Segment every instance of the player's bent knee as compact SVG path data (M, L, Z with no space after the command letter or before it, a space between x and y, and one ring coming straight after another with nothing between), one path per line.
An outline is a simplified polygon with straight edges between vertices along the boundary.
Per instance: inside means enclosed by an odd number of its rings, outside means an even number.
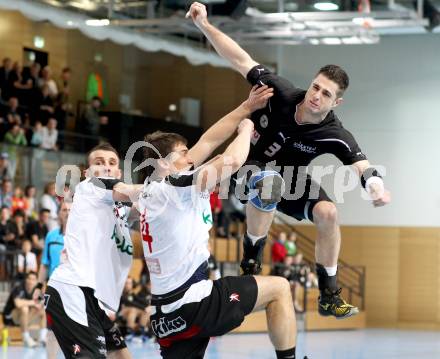
M313 209L313 215L314 221L318 223L319 225L319 222L337 222L338 218L337 208L336 207L332 202L325 201L321 201L317 203Z
M24 306L20 308L20 314L28 314L29 312L30 311L28 306Z
M283 277L277 276L271 276L270 278L272 282L271 284L274 295L279 298L288 295L290 295L290 285L287 279Z

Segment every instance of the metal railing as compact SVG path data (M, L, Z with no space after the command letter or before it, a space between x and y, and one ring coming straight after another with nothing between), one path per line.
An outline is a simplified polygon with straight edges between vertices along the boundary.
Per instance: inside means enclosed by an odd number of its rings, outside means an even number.
M365 266L354 266L339 258L338 263L338 284L343 290L344 295L350 303L357 306L361 310L365 310L365 288L366 270ZM272 226L270 232L272 236L276 236L280 230L287 232L294 230L296 233L298 238L296 242L297 248L303 255L306 262L313 268L315 261L315 241L290 224L281 217L277 217L278 224ZM307 294L307 290L304 291L305 297ZM303 303L307 303L306 297Z
M24 187L29 184L34 185L37 189L42 189L47 183L55 181L58 170L64 165L71 165L80 166L86 164L86 154L77 152L65 151L52 151L38 148L12 145L0 142L0 152L7 152L9 155L9 160L11 164L13 175L13 180L14 184ZM140 180L140 173L136 172L132 174L135 182ZM87 139L84 135L71 133L72 137L77 139L81 137ZM137 160L133 160L132 167L134 167L140 163ZM125 161L121 160L120 166L123 167Z
M20 250L0 250L0 283L9 283L10 285L19 280L20 280L18 269L18 255L24 253Z

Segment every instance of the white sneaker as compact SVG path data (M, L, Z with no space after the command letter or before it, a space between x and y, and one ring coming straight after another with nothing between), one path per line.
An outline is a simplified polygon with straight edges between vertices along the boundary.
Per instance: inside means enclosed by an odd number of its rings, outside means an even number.
M33 348L37 346L37 344L33 338L29 336L29 337L23 339L24 344L26 347Z

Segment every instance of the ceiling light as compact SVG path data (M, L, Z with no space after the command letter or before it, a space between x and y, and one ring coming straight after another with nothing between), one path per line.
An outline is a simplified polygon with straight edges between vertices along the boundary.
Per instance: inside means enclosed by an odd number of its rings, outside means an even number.
M323 44L330 45L340 45L342 42L340 38L336 37L325 37L321 40Z
M35 36L33 40L34 44L35 47L38 48L44 48L45 42L44 38L40 36Z
M85 21L86 25L91 26L99 27L102 26L108 26L110 23L109 19L90 19Z
M351 45L362 44L363 42L361 38L357 36L350 36L352 37L348 37L342 38L343 45L344 44Z
M88 11L93 11L97 9L98 8L97 4L93 1L89 0L79 0L75 1L71 1L67 4L78 9Z
M339 7L337 4L330 2L319 2L314 4L314 8L321 11L334 11L339 9Z

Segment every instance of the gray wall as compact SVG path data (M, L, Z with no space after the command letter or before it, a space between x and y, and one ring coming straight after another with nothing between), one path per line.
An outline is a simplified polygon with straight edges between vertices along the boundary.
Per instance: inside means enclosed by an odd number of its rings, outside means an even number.
M278 63L280 74L294 82L299 87L306 88L318 68L327 63L340 64L350 75L351 85L344 97L345 101L336 111L346 128L354 134L363 151L372 163L386 166L387 174L385 178L386 185L392 191L393 201L387 208L373 209L370 203L360 198L360 188L344 196L344 204L338 204L342 225L440 226L440 168L438 164L440 156L440 35L385 36L378 45L326 46L295 46L255 48L248 48L249 52L260 62ZM329 159L321 158L315 162L321 164L328 163ZM326 181L327 188L332 188L332 181ZM338 160L330 159L330 163L337 164Z

